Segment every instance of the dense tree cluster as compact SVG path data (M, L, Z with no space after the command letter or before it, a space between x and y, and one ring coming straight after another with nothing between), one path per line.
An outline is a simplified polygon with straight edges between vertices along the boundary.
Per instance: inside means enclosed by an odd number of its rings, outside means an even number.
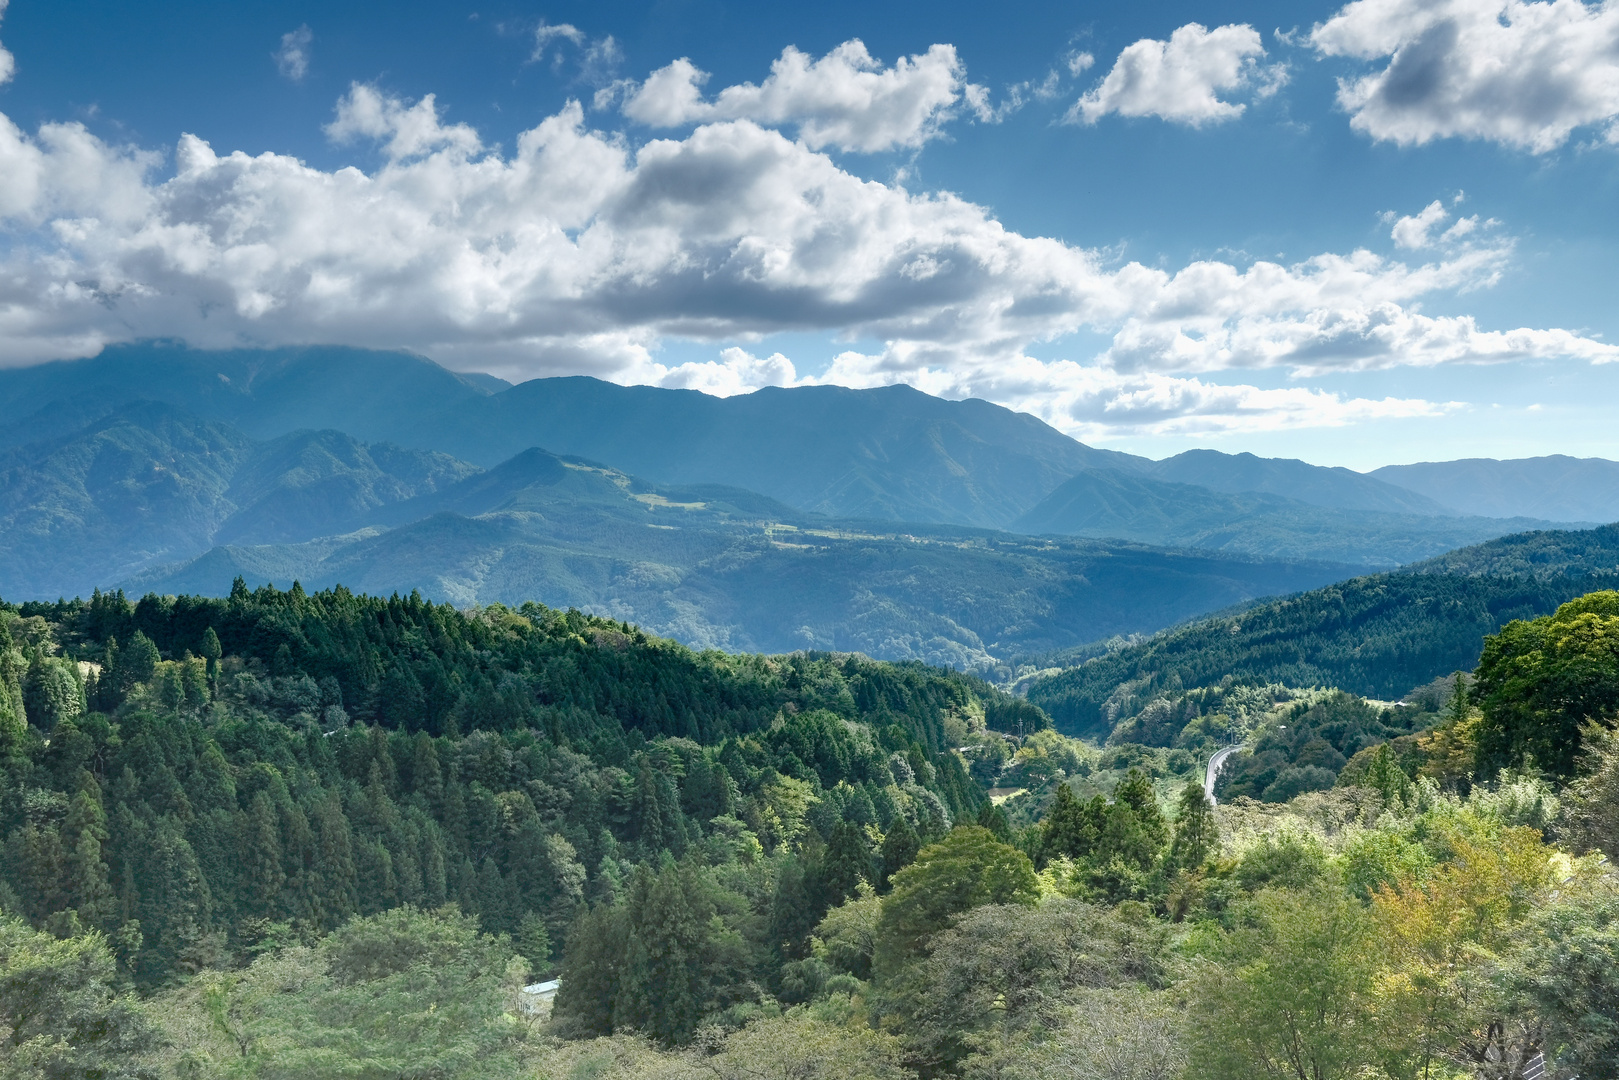
M1045 710L1067 734L1103 737L1124 717L1108 707L1124 686L1143 703L1163 692L1220 685L1224 679L1238 684L1334 687L1368 697L1393 700L1439 676L1476 666L1484 638L1509 622L1548 614L1562 603L1595 589L1613 586L1614 574L1540 577L1499 577L1438 573L1391 573L1363 577L1257 606L1240 614L1205 620L1121 648L1031 685L1027 699Z
M464 613L417 599L238 588L227 599L149 597L133 605L117 594L0 612L0 906L60 932L102 932L141 986L151 987L407 904L430 910L448 902L519 943L538 973L560 955L576 912L588 898L610 903L647 887L635 869L667 857L716 865L781 863L812 899L778 901L800 944L822 912L963 816L975 814L983 797L948 744L984 727L986 713L1038 722L1039 714L969 675L813 653L775 659L694 652L616 622L531 606Z
M976 679L843 656L740 657L692 653L615 622L531 607L462 613L409 600L242 590L227 601L97 599L3 611L4 884L0 894L0 1077L370 1076L970 1080L1520 1079L1542 1059L1550 1075L1612 1080L1619 1055L1619 881L1596 853L1619 854L1619 750L1609 689L1619 683L1616 594L1596 594L1491 637L1476 676L1433 683L1397 711L1336 691L1238 683L1147 695L1104 748L1074 741ZM1203 794L1199 752L1246 734L1217 808ZM550 1011L520 988L539 973L561 975ZM1568 784L1545 752L1573 732ZM199 607L216 614L199 629L180 615Z

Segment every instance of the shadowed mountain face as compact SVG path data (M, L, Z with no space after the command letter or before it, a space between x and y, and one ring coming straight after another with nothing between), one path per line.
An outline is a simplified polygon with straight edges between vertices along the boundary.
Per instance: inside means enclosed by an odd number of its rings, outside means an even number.
M1457 512L1497 517L1532 516L1558 522L1592 521L1605 522L1619 520L1619 462L1596 458L1580 459L1559 455L1514 460L1468 459L1446 462L1388 466L1374 471L1371 476L1422 494Z
M768 651L827 647L983 669L1014 653L1067 648L1099 637L1150 630L1214 608L1338 579L1351 568L1316 562L1269 562L1116 543L1040 540L960 527L853 522L813 515L757 493L721 485L659 485L581 458L530 448L486 471L439 453L366 443L334 431L299 432L258 442L222 422L200 420L169 405L145 402L124 407L74 433L5 451L0 466L0 595L15 598L84 594L97 586L224 594L238 574L258 583L342 584L374 592L411 591L466 604L538 600L628 619L694 645Z
M1291 459L1265 459L1246 452L1234 455L1198 448L1146 465L1141 471L1154 478L1181 484L1193 484L1224 493L1263 493L1284 497L1308 504L1344 510L1423 515L1479 514L1483 511L1459 509L1382 479L1339 467L1322 467Z
M1135 459L1082 445L1035 419L982 401L945 401L902 386L863 391L832 387L770 389L726 399L685 390L621 386L583 377L536 380L495 393L499 381L458 375L409 354L334 348L209 352L148 345L108 349L98 358L0 372L0 424L10 445L70 433L135 397L167 402L204 418L229 423L258 440L298 430L331 428L365 441L438 451L488 468L532 446L601 461L657 484L717 483L754 490L805 510L842 516L1003 527L1079 469Z
M225 424L199 420L169 406L149 402L126 406L69 436L49 439L6 451L0 458L0 586L5 594L42 597L88 592L94 586L112 584L154 565L191 558L220 541L298 541L355 526L372 509L458 481L477 470L444 455L362 444L337 432L301 432L260 444Z
M380 508L376 521L443 506L454 507L385 531L373 529L296 545L220 546L189 565L148 574L131 584L143 590L223 592L238 574L252 582L340 584L370 592L410 591L465 604L539 602L607 614L699 647L774 652L803 648L862 651L872 656L986 669L1013 655L1068 647L1109 635L1141 632L1262 595L1337 579L1349 568L1321 563L1287 564L1113 542L1038 540L961 527L908 525L893 532L876 523L811 518L738 489L653 487L601 466L531 450L512 463L415 502Z

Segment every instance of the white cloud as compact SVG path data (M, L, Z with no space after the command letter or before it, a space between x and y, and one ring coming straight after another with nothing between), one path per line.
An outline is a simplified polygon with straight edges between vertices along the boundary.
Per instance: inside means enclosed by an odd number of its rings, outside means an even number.
M1440 200L1435 200L1417 214L1397 217L1391 211L1384 219L1393 221L1391 237L1397 246L1410 249L1420 249L1437 244L1454 244L1475 231L1482 225L1494 225L1495 221L1481 222L1477 214L1458 219L1436 237L1433 231L1451 219L1451 215Z
M1072 430L1094 424L1215 424L1218 416L1351 418L1426 404L1361 403L1311 391L1223 387L1207 379L1229 369L1273 367L1300 374L1426 364L1496 362L1526 357L1613 361L1619 349L1560 329L1481 329L1472 318L1421 313L1425 299L1489 286L1512 257L1509 242L1456 244L1419 265L1365 251L1321 255L1294 264L1199 261L1172 272L1008 230L984 208L948 194L918 194L850 174L825 155L748 120L717 122L639 147L587 126L577 103L520 135L508 155L487 149L470 126L443 123L432 97L411 103L358 84L341 101L328 133L337 141L372 139L384 153L380 168L321 170L280 154L219 153L192 135L180 139L173 176L156 173L157 155L109 146L76 124L46 125L31 136L0 118L0 364L91 353L106 342L166 336L209 347L315 342L415 349L451 365L518 377L584 373L625 382L665 382L728 392L797 379L788 359L729 352L710 364L659 365L656 348L668 337L742 344L779 331L822 332L884 343L870 355L846 354L824 378L864 385L897 381L953 396L974 395L1029 408ZM1111 336L1109 348L1083 363L1031 360L1029 349L1083 329Z
M1414 146L1445 137L1480 138L1540 154L1558 148L1581 126L1609 123L1619 114L1619 4L1586 5L1577 0L1525 3L1516 0L1355 0L1311 32L1310 41L1321 54L1389 63L1369 75L1339 81L1338 99L1355 128L1379 140Z
M565 23L553 25L542 20L534 32L535 44L532 60L540 60L553 41L564 40L576 46L584 46L586 39L582 31L572 24Z
M762 359L735 346L721 350L720 361L688 362L669 369L653 364L654 371L660 371L652 381L661 386L699 390L712 395L724 397L749 392L768 386L791 386L799 384L795 367L791 360L778 352Z
M1152 116L1196 127L1233 119L1242 114L1246 105L1222 99L1221 94L1252 88L1256 97L1269 96L1285 82L1285 68L1279 65L1264 67L1257 62L1266 55L1259 33L1252 26L1232 24L1209 30L1195 22L1176 29L1167 42L1145 38L1126 47L1101 83L1077 101L1066 116L1069 121L1093 124L1110 113L1133 117ZM1089 63L1073 69L1076 75Z
M312 32L306 24L282 35L280 48L272 55L281 74L294 82L302 81L307 73L310 61L310 49L313 38Z
M0 45L0 84L4 84L12 79L15 73L15 59L12 53ZM2 19L10 0L0 0L0 17Z
M709 76L684 57L658 70L628 95L622 109L627 117L652 127L672 127L718 120L746 119L770 126L793 125L811 150L831 146L848 151L873 152L920 145L936 134L965 89L965 71L952 45L935 44L924 54L901 58L888 68L871 56L862 42L851 39L817 60L791 46L785 49L762 84L745 83L724 88L710 101L701 92Z
M426 95L413 106L406 106L398 99L385 96L373 86L355 83L337 105L336 118L323 129L330 139L341 144L365 137L383 143L385 153L395 161L435 152L448 151L461 156L477 153L481 145L477 133L467 125L444 126L440 124L434 94Z
M1418 399L1353 399L1318 389L1299 387L1267 389L1150 372L1127 373L1068 361L1041 361L1025 356L964 380L938 371L919 388L944 396L985 398L1034 415L1080 439L1101 440L1129 435L1185 435L1346 425L1376 420L1435 416L1459 407L1458 403L1436 403ZM897 381L879 357L850 352L839 356L825 376L804 382L827 382L853 386L885 385Z

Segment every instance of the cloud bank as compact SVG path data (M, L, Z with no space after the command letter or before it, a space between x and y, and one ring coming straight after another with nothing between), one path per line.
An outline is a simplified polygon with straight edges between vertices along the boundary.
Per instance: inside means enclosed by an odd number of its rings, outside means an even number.
M0 364L90 354L108 342L164 336L208 347L312 342L414 348L451 365L520 377L583 373L623 382L659 382L727 393L804 381L788 358L728 349L714 362L664 366L657 348L668 337L742 343L785 330L830 333L880 346L841 354L819 380L861 386L903 382L946 396L978 396L1029 410L1072 432L1204 431L1430 414L1446 406L1420 401L1347 399L1313 389L1222 385L1208 377L1235 369L1278 368L1297 376L1390 367L1554 357L1609 362L1619 349L1561 329L1482 330L1471 317L1429 315L1417 309L1427 297L1491 285L1511 256L1511 244L1454 237L1423 263L1407 263L1365 250L1244 266L1204 259L1170 272L1007 229L984 208L947 193L919 193L858 177L810 145L806 130L838 147L871 147L921 137L945 92L899 93L896 81L858 82L871 115L803 104L832 100L802 87L849 73L919 80L927 59L959 81L953 53L933 52L878 70L859 49L812 61L785 56L772 78L725 106L797 122L798 140L747 117L703 121L684 136L633 143L589 126L577 102L522 133L510 152L486 147L473 127L445 122L432 96L407 102L366 84L350 87L325 131L337 143L375 146L384 162L373 171L316 169L283 154L221 153L193 135L180 138L169 174L155 153L107 144L78 124L46 124L30 135L0 116ZM1081 330L1108 335L1109 347L1086 362L1035 360L1030 350ZM1440 224L1424 210L1399 235L1426 240Z
M1609 3L1592 6L1573 0L1527 3L1516 0L1357 0L1311 31L1310 40L1320 54L1388 63L1368 75L1339 81L1338 102L1350 115L1352 126L1376 139L1413 146L1448 137L1479 138L1541 155L1562 146L1579 127L1601 123L1610 142L1616 139L1615 117L1619 117L1619 6Z

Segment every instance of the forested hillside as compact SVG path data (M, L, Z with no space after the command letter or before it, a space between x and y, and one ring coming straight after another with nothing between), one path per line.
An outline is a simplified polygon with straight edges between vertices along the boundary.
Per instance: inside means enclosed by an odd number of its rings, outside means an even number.
M227 600L98 597L92 603L4 608L0 775L0 1075L121 1078L431 1076L539 1080L1249 1080L1264 1075L1409 1080L1412 1076L1521 1080L1542 1063L1552 1075L1610 1078L1619 1051L1619 889L1600 855L1619 857L1619 593L1595 593L1490 639L1470 691L1466 680L1433 686L1408 718L1343 693L1231 686L1181 698L1198 715L1187 726L1213 739L1213 717L1253 725L1218 809L1205 800L1193 754L1126 741L1099 750L1046 728L1043 713L970 677L843 656L746 657L693 653L622 624L531 606L465 614L417 600L239 589ZM1326 770L1330 757L1352 753L1333 790L1289 790L1289 771ZM1567 746L1573 780L1533 766L1547 746ZM560 976L554 1003L520 989L537 976ZM1276 760L1315 754L1322 765L1276 769Z
M487 931L514 935L538 971L547 970L582 902L617 897L636 863L699 852L714 862L800 850L807 831L830 840L844 821L925 843L977 811L983 797L950 747L1044 725L1039 711L964 674L845 656L758 657L699 654L616 622L538 607L485 609L471 616L420 600L238 587L227 599L96 596L92 601L3 609L0 808L5 857L0 906L62 931L91 926L107 934L138 983L151 988L282 939L397 906L457 903ZM792 918L816 921L818 855L809 847Z

